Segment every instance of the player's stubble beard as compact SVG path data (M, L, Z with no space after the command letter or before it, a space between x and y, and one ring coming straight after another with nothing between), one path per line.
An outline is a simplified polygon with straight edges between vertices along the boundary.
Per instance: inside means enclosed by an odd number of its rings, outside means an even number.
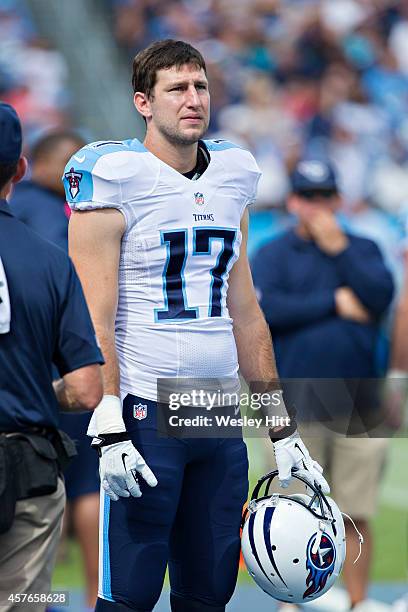
M187 134L176 128L176 126L171 126L164 124L158 125L158 130L171 145L176 146L182 147L189 146L198 142L204 135L207 131L209 123L209 118L202 117L203 125L202 129L191 134Z

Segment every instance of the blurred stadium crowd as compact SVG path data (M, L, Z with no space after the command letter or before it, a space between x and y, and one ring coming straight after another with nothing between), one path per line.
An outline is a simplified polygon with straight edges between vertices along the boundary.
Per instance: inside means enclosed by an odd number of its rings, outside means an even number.
M252 150L264 173L257 204L259 208L281 207L289 188L288 175L298 157L328 156L337 167L344 196L344 214L351 219L353 228L378 240L391 264L395 269L408 203L408 177L407 166L408 144L408 2L391 0L243 0L231 3L226 0L111 0L114 32L128 58L155 39L169 37L186 39L200 48L207 60L212 96L212 133L244 144ZM286 216L275 210L253 220L252 250L287 222Z
M223 0L105 0L113 32L124 53L124 61L129 62L135 53L153 40L168 37L185 39L198 47L207 59L212 97L211 133L248 146L255 155L264 173L260 186L257 207L266 212L253 216L251 248L252 252L273 234L284 228L289 220L282 210L289 187L288 175L300 157L329 157L337 168L344 197L344 223L378 241L395 273L400 277L399 260L408 207L408 2L392 0L242 0L233 3ZM67 67L63 56L39 36L22 0L2 0L0 8L0 94L3 100L12 103L22 117L29 143L47 127L70 126L69 93Z
M275 0L229 2L217 0L205 1L117 0L113 3L116 37L130 56L155 39L169 37L186 38L201 48L208 63L212 89L212 131L230 132L244 140L261 158L267 155L290 166L299 154L330 152L336 158L347 178L347 198L350 206L369 194L366 176L383 159L404 163L408 147L406 115L408 100L406 45L408 3L383 0L364 2L349 0L279 2ZM274 196L265 199L265 203L280 203L285 193L275 185ZM348 145L348 155L344 155L344 145Z
M67 68L65 60L59 51L52 47L48 41L40 37L35 24L24 2L20 0L1 0L0 5L0 98L14 107L22 120L27 144L33 143L38 135L46 129L69 125L69 108L70 96L67 84Z
M394 269L399 255L399 239L403 233L408 200L407 156L408 152L408 2L391 0L244 0L232 3L226 0L188 1L136 0L112 0L115 35L128 57L156 38L167 37L186 38L199 47L208 61L212 95L212 132L247 145L254 153L264 173L259 192L258 207L276 209L253 220L252 251L288 220L276 210L283 204L289 187L288 175L298 157L328 156L338 169L344 196L344 212L356 230L377 239Z

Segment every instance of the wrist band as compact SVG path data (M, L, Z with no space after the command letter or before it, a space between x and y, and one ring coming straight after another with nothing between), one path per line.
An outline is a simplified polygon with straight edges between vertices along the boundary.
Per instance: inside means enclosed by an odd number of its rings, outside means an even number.
M271 440L272 444L286 438L292 435L297 429L297 425L295 421L290 425L285 427L278 431L274 431L271 429L269 429L269 436Z
M269 429L269 436L272 442L273 443L277 442L292 435L297 429L296 414L296 408L286 408L288 415L290 418L290 425L284 427L278 431L274 431L273 428Z
M128 432L125 431L118 433L102 434L96 437L94 437L91 443L91 447L97 451L99 456L103 455L102 454L101 448L110 445L115 444L119 442L128 441L131 439Z

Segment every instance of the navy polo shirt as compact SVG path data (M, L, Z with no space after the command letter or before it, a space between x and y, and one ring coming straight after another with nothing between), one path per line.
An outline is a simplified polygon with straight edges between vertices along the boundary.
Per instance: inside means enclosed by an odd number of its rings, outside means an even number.
M392 277L376 244L368 239L347 234L349 243L346 249L336 256L330 256L321 251L314 242L304 240L291 229L259 250L252 263L252 271L255 285L260 296L260 304L271 330L279 374L283 378L373 378L378 375L375 359L375 352L381 318L391 303L394 287ZM342 318L337 314L335 304L335 290L343 286L350 287L372 316L372 322L365 324Z
M65 200L63 196L33 181L24 181L17 184L13 191L12 197L10 201L10 205L14 215L25 223L44 238L56 244L66 252L68 252L68 218L66 208Z
M0 431L14 431L31 425L53 427L59 427L59 407L52 385L52 362L56 365L61 376L84 366L104 362L96 342L94 330L80 284L71 260L61 249L40 237L22 222L14 217L6 201L0 199L0 254L7 279L11 309L10 333L0 334Z

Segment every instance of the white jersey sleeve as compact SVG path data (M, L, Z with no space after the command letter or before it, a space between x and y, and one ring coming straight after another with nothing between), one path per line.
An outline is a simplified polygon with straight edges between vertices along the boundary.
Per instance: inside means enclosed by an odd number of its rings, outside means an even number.
M72 210L88 210L106 208L114 208L120 210L124 216L128 227L136 221L138 213L137 199L142 200L153 187L155 180L155 170L150 162L147 173L145 159L147 151L137 138L125 141L105 141L92 143L84 147L72 156L66 166L63 178L67 201ZM133 186L130 191L129 185Z
M252 204L256 201L257 195L258 185L262 174L260 169L253 155L249 152L245 150L246 156L245 165L245 169L248 175L247 196L248 194L245 205L248 206Z
M246 207L256 201L258 184L262 173L252 153L228 141L220 140L206 140L205 143L210 153L220 156L223 161L225 178L229 177L234 181L235 187L241 191L242 204L241 215Z

